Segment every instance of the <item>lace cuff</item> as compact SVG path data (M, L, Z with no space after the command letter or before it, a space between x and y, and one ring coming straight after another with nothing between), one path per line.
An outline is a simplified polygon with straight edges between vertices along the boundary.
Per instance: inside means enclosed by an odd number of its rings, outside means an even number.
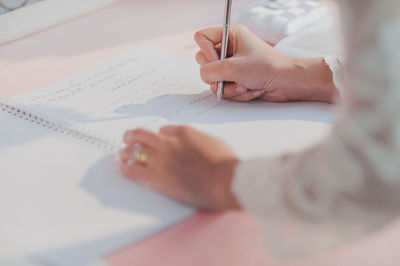
M269 174L266 176L274 168L269 159L255 159L239 163L236 169L235 176L232 185L232 190L243 208L254 213L264 213L271 208L274 209L279 205L280 197L279 195L280 191L277 187L278 180L273 178L273 177L278 175Z
M268 250L279 257L284 258L294 258L315 252L316 245L305 244L304 239L310 239L310 235L304 235L304 230L299 228L301 223L297 218L287 211L287 207L285 206L281 187L281 183L283 179L279 173L276 173L276 164L280 164L279 159L267 158L263 159L255 159L242 162L237 166L231 188L239 203L246 211L259 217L263 225L263 236ZM285 170L291 168L285 163Z
M327 55L329 56L324 56L325 63L327 64L332 72L333 76L333 80L334 84L342 98L344 95L344 91L346 86L345 71L344 57L342 57Z
M296 170L296 157L290 156L283 156L276 158L255 159L240 163L237 167L231 188L239 203L245 210L259 217L263 225L263 236L268 250L278 257L285 259L292 259L320 253L331 247L343 244L346 240L354 238L369 230L376 221L370 217L365 218L370 222L365 224L329 217L322 219L309 219L288 206L287 199L285 201L284 183L286 178ZM285 193L291 193L289 190Z

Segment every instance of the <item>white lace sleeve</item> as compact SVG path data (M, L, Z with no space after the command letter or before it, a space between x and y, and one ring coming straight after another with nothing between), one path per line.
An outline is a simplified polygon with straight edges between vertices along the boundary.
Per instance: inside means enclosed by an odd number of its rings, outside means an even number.
M345 95L337 120L328 139L316 146L299 154L284 155L277 158L260 159L243 162L237 167L232 187L233 191L243 208L260 216L265 224L265 237L270 250L283 257L293 257L320 251L349 240L390 222L400 214L400 54L398 50L400 46L400 0L341 0L341 4L346 35L347 59L345 70L346 82L337 78L336 83ZM328 64L335 69L341 63Z
M333 76L333 80L334 84L342 98L344 95L344 88L346 87L345 76L345 62L344 57L328 55L324 57L325 62L329 67L332 72Z

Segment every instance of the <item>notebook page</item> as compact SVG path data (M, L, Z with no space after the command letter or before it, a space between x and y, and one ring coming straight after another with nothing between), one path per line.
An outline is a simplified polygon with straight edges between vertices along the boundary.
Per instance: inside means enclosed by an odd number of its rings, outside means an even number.
M119 170L119 164L115 159L115 155L71 139L60 138L58 134L24 120L0 112L0 122L2 126L0 133L0 249L4 247L43 265L52 265L71 266L82 265L96 258L122 248L175 223L191 215L193 210L164 197L123 177Z
M28 122L8 116L7 121L1 120L8 130L0 132L0 161L4 163L0 167L0 173L7 173L0 177L0 214L6 223L0 230L0 241L31 255L52 262L74 263L103 253L140 238L190 215L192 211L157 194L141 188L121 177L113 155L58 135L47 129L38 127ZM145 127L156 131L162 124L180 123L189 124L228 142L242 158L274 154L301 149L322 139L329 131L332 118L329 105L314 103L300 103L276 104L259 101L240 103L224 100L221 105L216 105L216 98L200 80L198 66L193 62L184 61L149 47L141 47L132 51L119 55L48 86L9 100L34 112L80 129L120 140L125 130L138 127ZM30 217L31 223L25 224L25 217ZM41 156L36 156L39 149Z
M198 113L214 107L202 104L205 99L213 97L200 80L197 66L189 62L178 59L148 47L141 47L134 50L112 58L108 60L51 85L12 99L17 102L21 103L34 112L66 122L71 122L85 129L100 132L115 139L120 139L127 128L140 126L150 128L159 124L164 120L173 119L177 114L185 113L184 117L191 118L193 111ZM190 106L198 107L194 109L187 108Z
M310 104L296 103L282 105L258 101L247 103L240 103L224 100L221 105L217 105L216 98L200 79L199 68L194 61L188 61L177 58L147 46L142 46L126 53L119 55L48 86L11 99L38 113L76 125L80 128L121 142L125 130L142 127L156 131L161 126L167 124L189 124L221 138L230 143L243 158L278 153L286 149L299 149L323 137L328 130L327 126L332 119L329 105L314 103ZM264 139L268 132L276 135L276 139L269 144L269 149L259 145L259 139ZM293 129L306 137L300 142L292 138ZM248 134L249 138L242 137Z

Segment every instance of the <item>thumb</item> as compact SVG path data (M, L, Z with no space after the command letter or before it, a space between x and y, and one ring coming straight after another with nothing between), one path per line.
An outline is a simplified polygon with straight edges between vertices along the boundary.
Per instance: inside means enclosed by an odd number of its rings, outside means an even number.
M226 81L235 82L237 70L237 63L235 58L229 58L224 60L214 61L204 65L200 69L200 75L202 79L205 83L210 84L216 83L222 81Z

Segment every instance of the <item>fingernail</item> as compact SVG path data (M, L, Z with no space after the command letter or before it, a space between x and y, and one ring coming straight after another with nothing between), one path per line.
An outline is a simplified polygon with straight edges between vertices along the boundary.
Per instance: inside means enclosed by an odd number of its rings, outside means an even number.
M236 90L237 93L244 93L248 90L246 88L242 87L237 87Z

